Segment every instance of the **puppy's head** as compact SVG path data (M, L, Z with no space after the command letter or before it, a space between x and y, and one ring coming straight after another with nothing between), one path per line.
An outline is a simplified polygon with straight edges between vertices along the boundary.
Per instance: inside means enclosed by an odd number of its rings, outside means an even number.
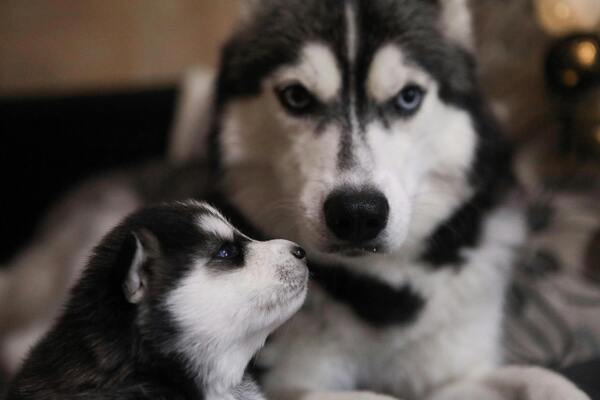
M123 287L127 300L139 307L139 322L143 330L153 326L152 334L163 335L162 342L177 345L181 340L195 342L227 342L232 344L254 335L266 335L291 316L303 302L306 292L308 274L303 250L291 242L280 240L260 242L251 239L236 229L215 209L205 204L190 202L149 208L132 217L132 240L135 248Z

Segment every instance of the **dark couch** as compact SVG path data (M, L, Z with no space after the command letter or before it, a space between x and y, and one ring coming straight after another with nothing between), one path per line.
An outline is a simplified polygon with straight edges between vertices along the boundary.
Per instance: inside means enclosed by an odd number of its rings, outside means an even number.
M8 260L29 238L36 223L50 205L61 194L88 176L111 168L132 165L146 159L163 156L167 145L167 135L172 122L177 92L175 88L167 88L60 97L0 98L0 181L2 186L0 228L0 265Z

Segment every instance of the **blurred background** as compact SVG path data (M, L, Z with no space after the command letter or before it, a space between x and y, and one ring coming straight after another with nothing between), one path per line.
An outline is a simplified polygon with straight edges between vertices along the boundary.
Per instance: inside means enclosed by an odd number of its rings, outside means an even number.
M127 1L109 0L84 0L75 2L66 0L3 0L0 4L0 94L7 95L71 93L81 91L175 84L189 67L200 64L214 66L218 59L219 46L231 28L237 5L236 0L131 0Z
M109 170L137 165L143 161L190 157L172 149L186 149L190 139L177 132L188 118L190 91L207 80L208 72L217 66L220 47L236 22L239 0L1 0L0 5L0 180L2 187L0 222L0 272L8 276L16 270L15 262L30 243L48 210L61 203L63 194L90 178ZM516 166L527 199L532 237L517 271L517 280L511 291L508 345L510 360L538 363L558 368L585 363L600 356L600 0L472 0L477 45L476 52L483 87L517 153ZM0 340L17 332L32 321L16 322L0 310ZM0 274L0 302L3 288Z
M196 66L212 68L217 64L220 46L236 18L238 2L234 0L130 0L84 0L75 2L66 0L1 0L0 9L0 179L10 191L0 198L1 209L19 209L19 213L0 215L0 263L9 260L30 237L38 220L61 194L91 175L110 168L133 165L143 160L164 156L167 151L169 135L184 73Z

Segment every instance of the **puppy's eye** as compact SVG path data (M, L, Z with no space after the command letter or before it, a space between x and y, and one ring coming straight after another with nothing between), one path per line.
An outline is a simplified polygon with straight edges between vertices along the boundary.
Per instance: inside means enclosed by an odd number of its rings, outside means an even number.
M216 253L214 258L223 259L232 259L238 257L240 253L240 249L239 248L236 244L232 243L227 243L222 245Z
M413 84L414 85L409 85L402 89L395 99L395 105L397 109L403 113L410 114L416 112L421 105L423 101L425 93L424 89L418 86Z
M307 112L316 104L316 100L308 90L302 84L293 84L276 91L277 95L282 105L289 111L296 114L301 114Z

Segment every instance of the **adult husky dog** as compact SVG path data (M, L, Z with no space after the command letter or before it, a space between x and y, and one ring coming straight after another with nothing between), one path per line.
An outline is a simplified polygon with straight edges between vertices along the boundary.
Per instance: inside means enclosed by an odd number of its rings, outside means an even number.
M214 164L219 171L223 196L254 228L268 236L282 236L302 243L309 251L315 283L306 307L273 341L258 362L269 370L263 380L266 390L290 399L290 393L364 388L408 399L496 399L501 398L554 399L586 398L577 389L549 372L501 367L501 326L505 289L514 253L524 234L518 212L502 205L510 182L507 150L478 91L471 49L470 17L464 0L259 0L252 2L244 24L225 47L217 87L212 137Z
M280 237L299 242L308 250L314 277L306 306L275 336L256 362L266 371L261 382L274 399L310 398L315 392L369 390L408 400L587 399L576 387L553 373L535 368L502 367L501 328L505 290L514 256L524 234L519 211L505 205L511 181L507 149L479 92L471 49L470 17L464 0L249 0L244 22L225 47L214 96L211 142L213 166L219 194L212 198L254 236ZM365 399L364 393L352 398Z

